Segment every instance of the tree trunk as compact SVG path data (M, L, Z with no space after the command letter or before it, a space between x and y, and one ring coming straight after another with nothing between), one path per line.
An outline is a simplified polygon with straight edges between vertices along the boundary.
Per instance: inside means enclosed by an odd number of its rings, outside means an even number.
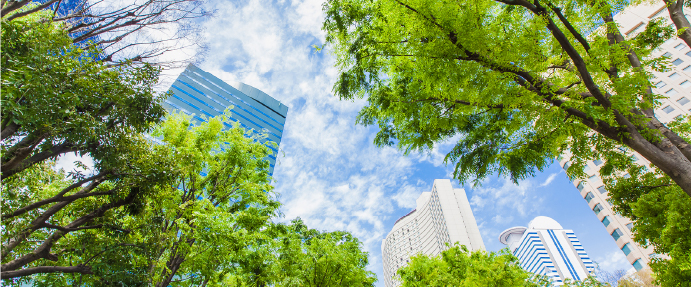
M691 29L691 25L683 12L684 1L682 0L673 1L669 0L665 0L665 3L670 16L670 18L675 25L678 31L684 31L677 36L685 41L688 46L691 47Z

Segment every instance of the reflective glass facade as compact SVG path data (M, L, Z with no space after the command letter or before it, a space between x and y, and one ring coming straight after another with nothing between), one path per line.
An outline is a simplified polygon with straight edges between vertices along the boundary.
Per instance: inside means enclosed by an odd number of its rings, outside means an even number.
M261 91L255 88L240 82L232 83L227 83L191 64L179 76L170 88L171 96L165 100L164 105L168 110L177 110L193 116L195 121L205 121L201 115L211 118L222 114L224 110L231 107L231 119L239 123L243 128L265 133L268 137L262 141L273 151L268 159L270 163L270 174L273 174L278 150L284 128L288 107ZM275 146L267 143L269 141L275 143Z

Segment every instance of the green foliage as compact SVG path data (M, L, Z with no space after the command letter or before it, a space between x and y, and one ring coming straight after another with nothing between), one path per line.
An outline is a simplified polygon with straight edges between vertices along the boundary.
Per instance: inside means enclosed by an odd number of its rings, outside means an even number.
M619 180L614 187L608 188L613 203L617 212L633 220L635 224L633 230L635 242L643 246L652 246L657 254L663 254L671 259L660 257L652 260L649 265L655 273L656 284L663 286L683 286L691 281L691 210L687 207L691 206L691 199L667 177L658 171L645 173L632 169L631 177Z
M112 271L111 277L134 274L132 262L125 260L129 255L122 251L129 245L121 239L131 232L126 227L132 216L141 212L139 207L145 204L151 196L157 193L156 185L168 182L166 174L172 173L170 158L165 150L140 137L133 136L127 146L120 144L117 149L119 165L95 175L67 174L61 170L56 170L53 162L47 161L32 166L2 181L3 197L2 203L3 273L3 278L12 278L10 272L26 272L20 282L29 282L41 286L41 280L27 276L41 272L35 268L55 267L55 272L77 273L70 278L62 275L48 281L50 286L62 280L80 281L79 273L106 272ZM78 272L67 272L71 266L78 266Z
M442 252L440 256L431 257L420 254L412 258L408 265L399 269L395 280L399 280L403 287L432 286L550 286L548 279L528 272L521 268L517 258L510 253L508 249L504 249L498 252L486 252L481 250L473 252L468 251L466 247L457 244ZM566 286L607 286L597 281L594 277L590 277L582 282L566 282Z
M126 62L114 67L105 64L98 59L101 51L94 47L84 49L72 44L72 40L64 28L39 14L2 22L1 64L2 82L2 179L6 178L43 160L68 152L87 153L94 158L98 169L107 168L110 160L117 158L112 152L131 135L146 131L163 116L164 111L160 103L161 98L152 88L158 78L159 69L148 65L136 66Z
M162 141L170 148L176 163L174 168L177 172L174 184L160 187L160 192L150 205L143 220L162 222L159 226L163 231L160 235L163 239L159 244L159 255L150 274L155 286L167 286L174 276L190 277L186 280L176 280L180 286L190 286L227 273L238 252L246 248L246 242L253 241L275 213L280 204L273 197L269 174L269 162L265 160L271 151L255 139L252 133L241 128L225 115L210 119L206 123L190 128L191 118L182 114L172 114L162 126L154 131L153 135L162 137ZM234 128L224 130L224 124L233 124Z
M254 140L257 136L249 134L235 123L233 128L224 130L226 124L234 123L224 114L192 128L191 116L175 113L168 115L167 120L155 129L152 135L160 139L150 147L161 160L151 162L165 167L165 182L150 182L148 188L152 189L145 199L126 209L116 210L107 219L118 228L109 230L97 229L76 233L66 240L65 246L80 250L77 254L59 259L56 264L83 264L91 267L93 275L71 276L47 274L30 278L38 286L55 286L56 282L67 285L107 286L111 285L182 286L210 285L222 286L218 281L232 270L240 253L251 253L247 244L261 237L269 218L274 215L279 205L274 199L268 173L269 163L265 159L270 152L267 147Z
M101 245L102 240L109 242L127 232L122 228L124 217L139 213L148 196L156 192L154 187L167 179L170 165L167 154L140 135L159 121L164 112L158 94L151 89L157 79L158 70L148 65L136 66L126 63L111 68L97 59L101 51L95 48L84 49L74 46L64 27L51 22L46 11L2 22L1 68L2 90L1 138L2 164L2 275L3 279L22 277L24 282L33 274L50 272L80 274L88 274L100 269L93 269L91 256L117 252L117 247ZM89 156L95 160L95 169L82 172L55 171L52 159L69 151ZM116 264L127 265L124 260L113 260ZM91 239L82 239L89 234L98 234ZM78 281L81 276L75 275L72 280Z
M651 70L664 70L666 63L663 58L648 58L652 51L672 35L672 30L655 21L642 33L631 39L622 38L613 22L606 16L624 8L625 2L610 1L580 2L558 1L434 1L426 0L392 1L332 0L324 4L326 18L323 28L327 33L327 40L338 60L337 65L341 72L333 92L342 99L366 97L368 104L360 112L357 122L366 125L378 124L380 130L375 139L377 145L396 145L407 153L432 149L435 143L460 138L445 160L455 164L454 177L462 181L474 180L476 184L489 174L508 175L514 181L525 178L546 167L557 156L568 151L573 155L573 165L568 171L570 176L581 177L586 160L615 158L624 144L647 157L668 174L675 169L670 160L691 168L689 159L672 146L684 147L688 144L651 116L656 100L664 96L652 94L650 88ZM679 176L686 178L691 176L685 172ZM598 27L608 20L606 27ZM661 156L661 149L669 154Z
M299 218L292 221L290 225L274 224L263 232L265 237L255 243L258 248L248 250L242 257L237 274L241 283L250 286L372 286L377 279L372 272L366 270L369 255L361 250L362 246L358 239L347 232L340 231L330 232L321 232L308 228Z
M667 71L670 65L665 57L652 57L653 50L674 35L674 29L657 20L651 21L643 32L626 39L612 18L630 3L617 0L578 1L542 0L537 1L505 0L455 1L445 0L331 0L324 4L326 39L336 57L340 75L333 92L342 99L366 98L367 104L360 112L356 122L366 125L378 125L379 131L374 141L378 145L395 145L406 152L429 151L440 142L455 140L455 145L445 158L445 162L455 164L454 177L462 182L472 181L477 185L490 174L508 175L515 183L543 169L561 154L570 157L567 175L573 179L585 178L584 167L589 160L600 159L606 162L600 171L619 211L636 220L636 241L654 245L659 252L673 256L671 261L656 260L656 270L677 276L658 275L660 282L668 280L670 286L688 280L689 257L687 240L688 216L682 206L688 206L691 193L691 126L687 120L664 124L655 117L654 111L665 96L651 93L652 71ZM634 151L651 162L650 170L641 168L632 157Z

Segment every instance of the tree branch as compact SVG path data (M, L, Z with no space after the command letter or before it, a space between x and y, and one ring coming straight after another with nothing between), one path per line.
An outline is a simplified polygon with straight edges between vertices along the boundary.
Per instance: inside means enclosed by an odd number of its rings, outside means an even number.
M93 274L90 266L77 265L79 266L45 266L35 267L12 271L4 271L0 272L0 276L4 279L14 278L27 276L35 274L44 273L72 273L89 274Z
M77 199L91 196L104 195L111 194L113 190L107 192L93 193L85 193L85 190L83 190L74 195L65 197L63 196L69 191L81 186L86 183L92 181L99 181L108 174L111 172L103 172L88 178L79 181L65 188L58 194L51 198L39 201L18 209L11 213L5 214L0 218L4 221L5 220L17 216L29 211L47 204L55 202L68 201L72 201ZM96 187L93 185L92 189Z
M49 6L58 1L59 0L51 0L46 2L31 9L22 12L16 13L4 20L6 21L10 21L16 18L22 17L36 12L44 9ZM5 16L5 12L3 10L2 16Z
M1 179L7 178L37 163L52 157L69 152L81 150L81 147L71 143L67 142L57 146L54 146L48 150L39 153L34 155L27 159L25 159L20 162L16 162L10 165L9 163L2 166L2 170L3 168Z
M581 45L586 50L584 51L589 52L590 48L588 41L579 33L576 30L561 12L561 8L559 8L550 3L547 5L549 5L551 9L557 16L560 20Z

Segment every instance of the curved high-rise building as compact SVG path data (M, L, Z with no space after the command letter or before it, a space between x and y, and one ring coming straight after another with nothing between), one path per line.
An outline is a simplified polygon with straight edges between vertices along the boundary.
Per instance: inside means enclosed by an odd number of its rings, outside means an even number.
M191 64L179 75L170 88L171 96L165 100L164 105L167 109L181 111L189 115L194 115L193 118L198 121L205 121L199 116L214 117L223 113L227 108L231 107L231 119L239 123L244 129L251 129L257 132L265 132L267 136L263 143L267 141L275 142L277 146L267 145L273 152L268 159L270 163L270 175L273 171L285 124L288 107L265 93L249 85L238 82L229 84Z
M431 192L423 192L417 200L415 209L397 220L391 231L382 242L382 253L384 272L384 279L386 287L401 286L396 279L396 271L409 263L411 257L419 253L432 256L437 255L447 248L446 242L452 245L457 242L473 251L485 248L476 221L474 217L464 189L454 189L449 179L435 179Z
M529 272L547 276L554 285L563 285L565 280L580 281L585 279L595 270L595 265L589 257L573 231L565 229L553 219L545 216L538 216L529 223L528 227L513 227L503 231L499 237L500 242L509 246L510 252L519 259L521 267Z

